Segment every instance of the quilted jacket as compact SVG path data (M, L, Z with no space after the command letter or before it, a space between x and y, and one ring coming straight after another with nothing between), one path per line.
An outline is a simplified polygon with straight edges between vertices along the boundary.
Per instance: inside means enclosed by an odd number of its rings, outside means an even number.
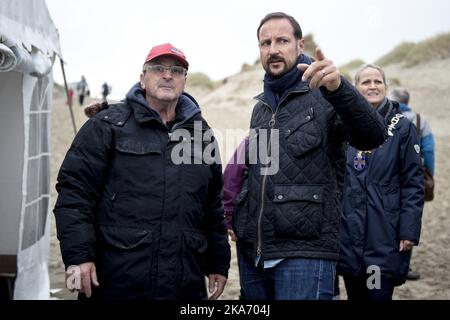
M348 81L342 78L341 86L331 94L325 88L310 90L307 82L299 81L297 85L281 97L275 113L262 94L255 98L259 101L254 108L251 120L251 130L249 136L248 179L236 201L236 208L233 219L236 234L243 252L250 258L263 260L293 257L304 257L337 260L339 252L339 226L341 210L341 192L343 181L345 161L345 141L362 150L378 147L382 143L387 135L387 130L382 118L376 112ZM259 147L257 158L252 153L252 144L260 146L271 140L272 135L278 133L279 160L277 172L265 175L268 166L263 165L267 160ZM274 151L273 147L268 147L269 157Z

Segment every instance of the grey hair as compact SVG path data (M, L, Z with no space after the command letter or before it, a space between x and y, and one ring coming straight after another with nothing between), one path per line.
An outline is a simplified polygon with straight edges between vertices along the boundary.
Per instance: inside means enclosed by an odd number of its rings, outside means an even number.
M375 64L363 64L358 70L355 75L355 86L358 85L359 82L361 77L361 73L365 70L369 68L375 69L379 71L382 76L383 81L386 86L388 85L387 82L385 73L381 67Z
M407 104L409 103L410 95L407 89L402 87L398 87L398 88L393 89L391 93L392 100L394 100L398 102L403 104Z

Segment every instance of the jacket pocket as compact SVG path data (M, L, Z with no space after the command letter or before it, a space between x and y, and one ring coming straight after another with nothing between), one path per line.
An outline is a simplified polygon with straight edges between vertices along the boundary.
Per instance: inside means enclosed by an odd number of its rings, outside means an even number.
M158 144L150 143L149 142L130 139L121 139L116 142L116 150L123 154L135 155L137 156L141 155L154 154L161 154L162 152L161 148Z
M388 212L398 212L400 209L400 190L399 186L390 184L382 184L384 185L380 185L380 188L381 192L384 210Z
M289 239L308 240L319 239L321 234L321 222L323 207L323 186L311 185L274 185L274 196L273 200L274 206L273 217L274 231L276 238L283 239Z
M135 194L140 194L144 193L154 195L158 192L158 188L151 189L149 184L143 182L150 181L157 186L162 185L163 181L162 173L164 169L164 158L162 154L162 146L146 141L133 140L129 138L126 139L122 138L116 141L114 158L113 158L111 170L111 179L113 182L113 192L119 195L124 193ZM115 210L121 210L124 212L131 211L130 208L137 209L134 205L130 203L130 197L129 200L121 205L115 200ZM124 207L126 211L123 211Z
M205 256L207 249L207 241L206 236L199 232L195 231L183 231L182 240L181 267L181 281L179 282L181 293L181 298L198 299L202 299L206 298L205 275L206 270L205 263Z
M100 226L98 234L97 263L97 268L99 271L99 281L106 297L117 298L126 298L128 294L134 296L147 292L150 288L150 273L152 266L152 252L153 232L150 230L113 226Z
M287 147L294 157L298 157L302 156L320 146L322 139L322 133L315 120L314 119L314 113L312 108L308 109L302 116L299 120L296 116L284 129L284 134L286 141Z
M233 210L232 219L232 223L233 231L236 235L238 239L242 239L245 234L245 229L248 216L249 209L248 196L248 188L244 188L238 195L235 200L235 206ZM246 183L243 184L246 185Z

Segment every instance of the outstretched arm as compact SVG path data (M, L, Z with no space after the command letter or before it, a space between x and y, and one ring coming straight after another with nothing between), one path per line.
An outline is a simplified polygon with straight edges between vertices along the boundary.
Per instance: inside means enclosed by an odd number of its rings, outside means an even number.
M316 61L310 65L302 64L298 65L299 69L304 72L301 80L309 82L311 88L320 88L323 96L334 108L339 115L344 125L344 129L346 138L352 146L360 150L369 150L377 147L383 143L387 136L387 128L382 118L360 93L344 78L340 74L339 70L335 67L332 61L326 58L320 49L316 49Z

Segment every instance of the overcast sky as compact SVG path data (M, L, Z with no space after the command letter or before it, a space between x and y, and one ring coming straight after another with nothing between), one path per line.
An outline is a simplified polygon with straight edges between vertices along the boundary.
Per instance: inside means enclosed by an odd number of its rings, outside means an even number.
M169 42L181 49L187 55L191 72L203 72L216 80L239 72L243 63L253 64L258 57L256 30L262 17L269 12L282 11L292 15L299 21L304 34L312 33L326 55L338 65L357 58L371 63L403 41L418 41L450 30L450 0L419 1L415 0L342 0L338 1L324 0L305 1L299 0L226 0L220 1L188 0L125 0L46 0L52 18L59 31L62 53L66 62L66 74L70 82L78 81L83 73L86 77L93 93L97 95L104 80L112 86L114 95L123 95L139 78L141 67L148 52L153 45ZM60 68L56 65L54 73L56 82L63 82Z

